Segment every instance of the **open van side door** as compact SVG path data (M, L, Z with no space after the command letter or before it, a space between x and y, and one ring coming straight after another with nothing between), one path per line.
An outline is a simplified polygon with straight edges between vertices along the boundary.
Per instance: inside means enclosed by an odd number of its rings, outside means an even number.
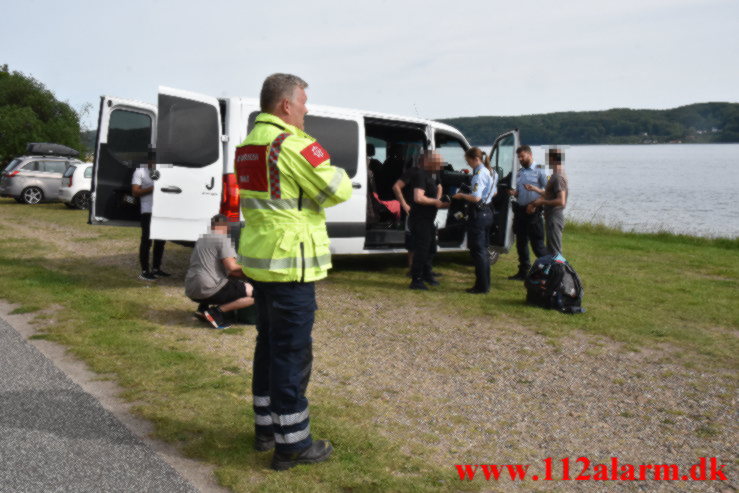
M158 119L156 144L158 177L154 186L151 232L152 239L194 241L209 229L210 218L219 212L222 189L223 162L222 125L219 101L212 97L172 88L160 87L158 101Z
M494 220L494 226L491 235L490 248L499 252L506 253L511 249L514 237L513 230L513 198L508 193L508 189L516 187L516 175L520 166L515 152L520 144L519 130L515 129L498 136L495 140L491 152L490 166L496 171L498 178L498 189L493 201L493 206L495 211Z
M131 198L131 181L134 170L142 164L146 164L149 148L155 144L156 134L157 108L152 105L135 101L102 96L101 101L91 189L91 203L89 223L122 226L139 226L140 212L138 203Z

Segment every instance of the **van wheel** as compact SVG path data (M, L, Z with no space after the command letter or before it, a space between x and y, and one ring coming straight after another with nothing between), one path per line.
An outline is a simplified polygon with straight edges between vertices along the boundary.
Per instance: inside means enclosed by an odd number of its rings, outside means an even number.
M41 189L37 187L28 187L22 191L21 196L23 203L31 205L37 204L42 201L43 197L43 193Z
M90 200L91 196L89 191L80 191L73 197L72 202L75 207L79 209L89 209L90 205Z
M500 254L496 249L495 251L492 247L488 247L488 252L491 266L495 264L498 260L500 256Z

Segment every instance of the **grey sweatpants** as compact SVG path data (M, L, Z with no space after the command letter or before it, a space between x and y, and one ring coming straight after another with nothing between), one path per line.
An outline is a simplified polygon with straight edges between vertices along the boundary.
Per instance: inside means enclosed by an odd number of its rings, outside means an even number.
M564 227L564 215L562 211L556 211L551 214L545 216L546 244L547 248L552 255L556 255L558 253L562 253L562 235Z

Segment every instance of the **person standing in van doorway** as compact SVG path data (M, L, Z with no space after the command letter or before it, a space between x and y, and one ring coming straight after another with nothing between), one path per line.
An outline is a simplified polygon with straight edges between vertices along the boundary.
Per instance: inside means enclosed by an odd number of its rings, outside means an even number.
M473 176L471 182L471 193L457 193L451 198L464 200L468 202L467 242L475 269L475 283L473 287L465 291L472 294L481 294L488 293L490 289L490 256L488 250L491 229L493 224L493 212L490 205L497 188L497 174L490 168L489 159L483 151L475 146L465 151L465 159L467 163L473 170Z
M155 167L155 161L154 154L150 150L147 161L147 166L141 166L134 171L132 179L132 195L139 198L140 204L140 213L141 235L139 249L139 258L141 269L140 279L146 281L153 281L160 277L169 277L170 275L162 270L161 266L164 252L165 240L154 240L152 270L149 269L149 254L152 244L150 237L150 230L152 211L154 183L150 176Z
M529 184L527 188L542 195L528 205L527 211L532 213L536 207L543 206L546 232L546 245L551 255L562 254L562 236L564 225L564 210L566 206L568 193L568 184L564 169L564 153L559 149L553 148L548 151L547 158L548 164L553 173L549 179L544 190Z
M518 272L507 279L512 280L525 280L530 265L529 242L537 258L548 254L544 242L544 224L541 209L537 208L531 213L527 213L527 206L539 196L536 192L528 189L525 185L533 185L542 189L546 186L547 180L545 170L535 167L531 147L524 145L517 148L516 152L521 166L517 172L516 181L516 189L509 190L510 195L517 197L517 202L514 206L514 220L513 229L516 236L516 243L519 263Z
M442 155L427 150L422 159L421 166L411 177L410 184L413 190L413 202L410 207L409 222L410 233L413 240L413 260L411 270L411 282L408 289L427 290L429 285L435 286L439 284L432 272L432 263L433 255L436 250L436 229L434 223L438 209L448 207L448 202L441 202L442 188L438 178L438 173L443 163Z
M236 151L235 169L240 189L241 205L245 221L239 244L240 264L255 288L254 295L258 313L256 346L253 362L252 394L255 417L255 449L261 451L274 450L271 467L276 470L284 470L299 464L311 464L327 460L334 449L327 440L313 440L311 434L308 401L305 395L312 367L312 328L316 309L315 282L326 277L331 261L324 209L348 200L352 192L352 184L344 170L331 165L329 152L304 131L307 95L307 83L295 75L277 73L266 77L260 95L261 113L257 116L252 130Z

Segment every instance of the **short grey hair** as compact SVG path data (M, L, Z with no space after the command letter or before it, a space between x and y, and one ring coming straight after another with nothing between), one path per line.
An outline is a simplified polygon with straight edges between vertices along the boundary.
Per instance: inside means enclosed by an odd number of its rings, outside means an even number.
M267 77L263 84L260 95L260 101L261 111L266 112L271 112L284 99L290 99L295 89L300 88L304 89L309 86L304 80L297 76L290 74L276 73Z

